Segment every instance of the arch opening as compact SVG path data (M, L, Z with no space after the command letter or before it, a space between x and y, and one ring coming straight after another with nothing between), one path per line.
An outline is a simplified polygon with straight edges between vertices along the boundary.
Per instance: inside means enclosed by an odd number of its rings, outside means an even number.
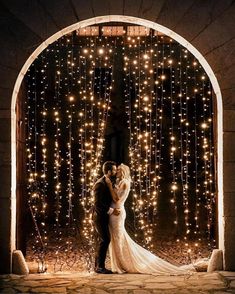
M82 28L91 25L103 23L114 22L131 23L144 26L158 31L170 37L175 40L181 44L191 52L197 59L201 64L209 77L213 87L217 100L217 125L218 137L217 144L218 160L217 164L218 170L217 178L218 184L218 196L219 204L218 206L219 210L219 214L218 218L219 222L219 248L223 250L223 233L222 214L223 208L222 193L223 189L222 174L222 105L222 99L218 83L212 70L209 65L201 54L190 44L184 39L180 36L170 30L155 23L146 20L140 19L134 17L120 16L105 16L101 17L95 18L80 22L65 29L52 36L39 47L38 47L25 64L19 76L15 85L12 101L12 138L15 138L15 105L20 86L24 76L30 66L34 60L48 45L56 40L62 36L71 32L79 28ZM12 143L12 163L17 163L16 162L16 158L15 139ZM16 174L16 165L12 164L12 175ZM12 188L16 187L16 182L13 176L12 181Z

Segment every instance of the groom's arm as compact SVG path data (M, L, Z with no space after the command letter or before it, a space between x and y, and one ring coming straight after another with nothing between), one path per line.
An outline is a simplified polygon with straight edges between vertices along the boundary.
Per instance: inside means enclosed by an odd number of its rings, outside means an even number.
M113 214L117 216L120 214L120 209L110 207L105 203L104 203L103 199L105 191L105 187L102 183L98 182L99 183L96 183L93 189L93 193L95 200L95 207L99 210L105 211L106 213L110 215Z
M96 183L93 189L93 193L95 200L95 206L98 210L107 211L108 213L109 206L103 200L104 195L105 191L105 188L103 184L99 182L97 183Z

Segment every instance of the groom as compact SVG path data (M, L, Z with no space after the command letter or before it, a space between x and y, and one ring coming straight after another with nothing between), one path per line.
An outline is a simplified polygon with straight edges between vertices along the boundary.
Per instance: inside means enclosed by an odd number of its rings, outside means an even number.
M116 163L112 161L106 161L103 165L102 170L104 175L96 182L93 189L95 201L94 206L94 218L93 216L96 231L98 235L99 240L98 247L96 254L95 263L95 272L103 274L110 274L113 272L105 268L105 261L108 248L110 242L109 223L109 214L112 213L117 215L120 213L114 209L109 209L112 201L112 197L110 193L109 189L105 181L105 177L108 177L113 183L115 181L116 169Z

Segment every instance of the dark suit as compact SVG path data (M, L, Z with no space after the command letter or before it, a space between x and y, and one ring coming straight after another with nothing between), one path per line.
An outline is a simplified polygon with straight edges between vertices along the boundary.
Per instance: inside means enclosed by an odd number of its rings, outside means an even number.
M95 263L95 267L101 268L105 268L105 261L108 248L110 242L109 223L109 216L107 213L112 201L112 197L110 193L109 189L105 181L105 177L104 176L96 182L93 189L94 193L95 202L94 207L94 220L95 228L98 234L99 241L96 256Z

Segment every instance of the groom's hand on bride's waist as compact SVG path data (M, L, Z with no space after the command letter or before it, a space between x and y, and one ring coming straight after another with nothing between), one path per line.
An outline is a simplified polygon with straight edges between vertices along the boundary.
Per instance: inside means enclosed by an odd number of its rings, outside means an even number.
M117 216L120 214L120 209L118 208L114 208L113 214Z
M113 214L117 216L120 214L120 209L118 208L114 208L110 207L107 213L110 215Z

